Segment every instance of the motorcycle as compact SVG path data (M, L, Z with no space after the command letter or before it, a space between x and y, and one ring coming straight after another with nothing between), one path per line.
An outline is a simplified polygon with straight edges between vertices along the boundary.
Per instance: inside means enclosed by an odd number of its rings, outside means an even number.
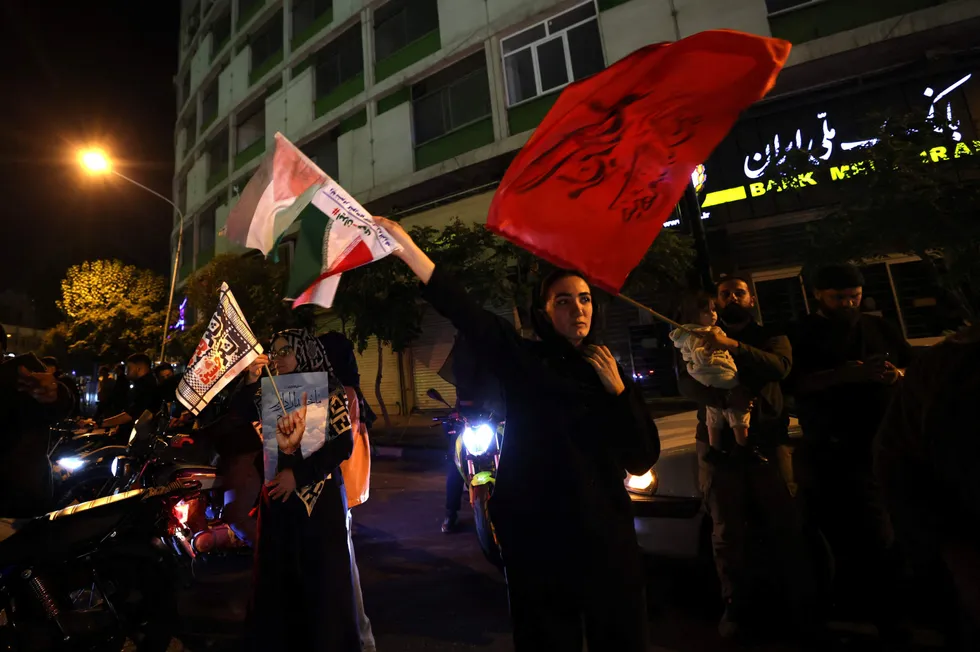
M136 649L142 652L164 652L170 644L178 612L173 558L163 541L174 504L201 489L196 482L183 480L156 487L129 491L72 506L37 518L20 520L0 519L0 649L14 652L47 650L64 651Z
M474 513L475 528L480 547L487 560L499 569L504 570L498 542L489 513L489 502L492 496L499 461L505 422L493 418L492 414L479 413L464 415L449 405L435 389L429 389L426 396L447 406L451 411L447 417L434 419L442 422L447 435L454 439L454 463L464 479L469 492L470 503Z
M113 479L105 488L109 495L176 481L194 481L200 485L201 491L186 499L177 502L173 508L173 517L167 541L179 556L186 561L193 576L194 561L201 555L217 550L243 548L247 545L236 536L230 526L220 521L220 512L223 505L222 482L216 468L193 447L173 448L173 443L178 434L168 433L169 419L165 416L161 418L155 431L144 426L144 421L152 422L153 416L146 412L137 423L125 453L110 460L109 469ZM168 415L170 410L164 409L161 414Z

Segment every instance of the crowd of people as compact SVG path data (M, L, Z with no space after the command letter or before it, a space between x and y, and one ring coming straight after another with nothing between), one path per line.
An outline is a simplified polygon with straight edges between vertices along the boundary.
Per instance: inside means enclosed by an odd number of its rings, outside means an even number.
M944 628L965 649L976 649L977 599L978 538L970 539L978 487L958 456L976 444L967 441L975 426L964 414L971 401L961 389L976 378L976 368L961 364L980 330L972 329L922 354L920 361L900 332L885 319L861 311L864 281L858 267L846 264L822 266L813 277L815 310L783 330L758 324L750 282L734 277L721 280L714 294L691 298L683 326L673 337L684 358L679 367L681 393L699 405L697 441L700 485L712 524L712 548L725 608L718 630L724 639L742 635L748 623L773 628L771 606L753 592L753 549L759 540L751 528L761 526L770 538L771 562L780 581L792 628L819 646L832 642L826 626L832 608L871 619L883 644L899 650L911 640L908 623L913 586L927 586L932 600L963 620ZM943 366L956 359L961 377L952 382ZM803 438L790 437L790 415L797 417Z
M979 388L980 331L975 327L916 357L908 343L886 320L861 312L863 280L853 265L830 265L814 278L816 310L786 330L759 324L750 282L725 277L713 293L691 297L674 340L679 350L680 393L699 405L696 439L700 484L712 525L711 542L724 605L718 633L730 639L773 615L754 587L753 549L764 531L789 630L825 650L830 605L847 597L873 620L884 643L900 645L907 637L903 599L907 566L936 579L965 625L948 630L965 638L980 619L980 564L975 535L978 486L972 463L976 442L968 412ZM624 473L643 474L659 460L659 434L640 393L606 347L596 344L591 289L581 274L560 270L544 279L530 311L536 338L523 338L507 321L484 310L395 223L377 218L402 248L396 254L422 282L424 298L456 327L459 337L454 367L461 405L481 402L506 415L506 436L490 509L505 568L515 650L579 651L583 648L640 652L650 645L643 569ZM363 603L351 535L351 508L367 499L370 456L367 432L374 418L362 395L353 347L342 334L295 329L276 333L270 345L174 445L195 441L213 447L226 488L224 519L239 539L255 548L254 585L247 641L256 649L371 651L376 646ZM18 358L4 364L0 515L29 516L45 512L51 499L46 427L78 411L78 397L60 377L57 361L45 359L37 370L21 366ZM280 374L323 371L331 376L329 435L326 445L305 458L299 451L305 428L305 407L279 421L276 435L280 454L275 477L263 477L259 379L267 367ZM121 368L99 370L97 424L126 430L145 412L173 402L179 376L137 353ZM461 485L449 482L444 532L456 528ZM828 542L837 568L829 588L815 541ZM790 437L791 414L798 419L803 439ZM174 424L189 424L189 414L173 413ZM554 492L554 477L563 478L563 491Z

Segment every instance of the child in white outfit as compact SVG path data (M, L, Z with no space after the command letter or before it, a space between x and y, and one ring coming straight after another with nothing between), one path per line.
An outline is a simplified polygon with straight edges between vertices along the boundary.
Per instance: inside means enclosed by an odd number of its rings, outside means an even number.
M709 331L722 332L716 325L717 315L713 298L705 296L697 298L697 324L688 324L671 332L670 336L676 348L680 350L690 376L705 386L723 389L734 389L738 384L737 369L734 360L728 351L710 351L705 348L703 340L696 333ZM726 422L734 432L736 441L739 446L746 446L750 419L750 411L728 409L706 406L706 426L708 430L710 447L717 452L722 449L721 436Z

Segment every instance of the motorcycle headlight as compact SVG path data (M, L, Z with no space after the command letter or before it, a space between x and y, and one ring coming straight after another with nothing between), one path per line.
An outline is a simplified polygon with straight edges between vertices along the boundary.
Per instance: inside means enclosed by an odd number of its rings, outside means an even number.
M467 426L464 431L462 437L463 444L466 449L471 455L478 456L482 455L488 451L494 440L494 429L488 424L484 423L473 427Z
M119 477L120 473L125 473L127 466L127 458L123 457L117 457L112 460L110 468L112 475L115 477Z
M68 471L73 472L82 467L87 462L79 457L65 457L57 460L57 464L62 468Z
M657 488L657 476L653 469L652 469L641 475L636 475L628 474L625 483L627 490L631 493L646 495L653 495Z

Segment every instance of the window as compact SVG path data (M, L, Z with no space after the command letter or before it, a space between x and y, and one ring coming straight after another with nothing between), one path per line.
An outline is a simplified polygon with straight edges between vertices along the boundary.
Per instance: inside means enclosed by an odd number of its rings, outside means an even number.
M197 246L198 252L197 259L199 267L210 261L214 254L216 229L215 231L215 216L216 208L213 204L198 217L197 240Z
M236 142L236 153L240 153L246 150L257 142L264 141L265 133L265 125L264 104L261 104L250 113L243 112L240 117L238 122Z
M187 179L185 175L179 181L177 191L176 203L181 213L186 213L187 205Z
M221 175L222 177L228 173L227 167L229 161L228 142L228 137L226 132L221 132L211 143L208 149L209 159L209 175L213 177Z
M439 28L437 0L391 0L377 9L374 14L375 46L375 59L380 61Z
M181 83L181 92L180 96L182 105L186 104L190 98L190 75L189 71L185 75Z
M332 18L333 0L294 0L292 8L292 36L294 47L306 40L308 30L312 29L319 19L329 14Z
M938 285L937 274L943 273L941 260L933 261L937 268L935 270L929 262L919 260L889 265L892 276L908 339L928 338L941 336L945 330L955 330L962 322L958 314L958 308L943 289Z
M200 25L200 8L198 4L194 3L185 17L185 26L183 38L183 48L189 47Z
M179 275L181 279L186 278L193 271L194 251L194 234L193 225L189 225L184 228L181 244L181 253L179 265Z
M202 102L202 132L209 126L217 116L218 110L218 98L219 84L217 78L208 89L204 95Z
M809 5L818 4L826 0L766 0L766 4L769 15L790 11L794 9L801 8Z
M330 176L335 179L339 176L339 166L338 155L337 134L336 129L325 134L305 145L301 149L318 167Z
M196 142L197 129L196 118L196 112L191 111L184 123L185 135L185 155L190 152Z
M508 101L510 106L550 92L602 70L605 66L594 1L589 1L501 41Z
M349 29L330 43L317 55L316 73L316 97L322 97L330 93L345 82L357 76L363 72L363 57L361 25L357 24Z
M282 14L280 10L273 18L269 20L254 34L248 39L251 50L251 62L253 72L259 69L282 53L283 45Z
M212 56L216 55L222 51L224 47L230 41L231 33L231 16L230 9L216 19L211 25L212 45Z
M484 53L481 51L445 69L414 85L412 89L412 100L415 146L420 145L491 115L491 101Z
M799 275L781 278L755 281L754 283L761 319L764 324L780 327L784 327L807 313L808 309L803 283Z

